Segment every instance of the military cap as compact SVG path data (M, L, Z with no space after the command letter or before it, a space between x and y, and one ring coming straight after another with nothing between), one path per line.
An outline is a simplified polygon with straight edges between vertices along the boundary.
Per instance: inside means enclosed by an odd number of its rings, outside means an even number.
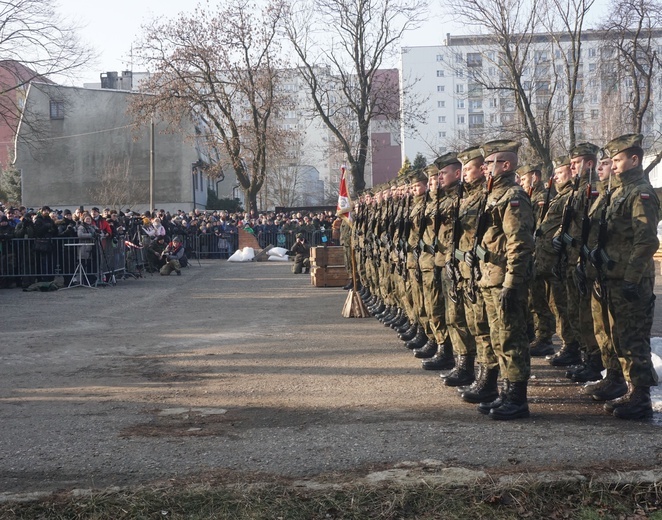
M482 155L486 158L491 155L498 153L506 152L518 154L517 153L520 146L520 143L510 140L494 140L486 143L481 146L480 150Z
M581 143L572 148L569 155L571 159L577 157L585 156L589 155L594 156L598 153L599 147L591 143L585 142L586 143Z
M479 146L473 146L463 150L456 155L458 159L464 166L471 161L478 158L482 158L481 150Z
M612 158L622 152L631 148L638 148L643 149L642 143L643 141L643 134L626 134L612 140L604 146L604 149L607 157Z
M460 164L460 161L457 156L456 152L449 152L440 156L434 161L434 165L440 170L446 167L453 164Z
M439 169L435 164L431 164L431 165L426 166L425 170L424 170L428 177L430 176L434 176L438 175L439 171Z
M524 164L517 169L516 172L518 175L522 176L528 173L536 171L540 172L541 170L541 165L539 164Z
M414 171L411 176L411 181L412 183L421 182L427 183L428 182L428 178L424 170L420 169Z
M563 156L559 156L553 159L553 161L552 161L554 169L564 166L570 166L570 158L567 154Z

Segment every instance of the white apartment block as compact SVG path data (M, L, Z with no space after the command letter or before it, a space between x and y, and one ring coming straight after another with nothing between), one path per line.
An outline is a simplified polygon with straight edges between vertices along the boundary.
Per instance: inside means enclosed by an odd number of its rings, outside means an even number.
M417 153L423 154L429 163L442 153L494 139L512 137L512 130L518 123L514 96L505 90L495 88L503 77L499 67L499 48L486 36L452 36L448 34L443 45L401 48L401 81L405 83L418 80L409 95L403 95L403 111L424 98L423 110L428 120L417 127L415 133L402 133L403 156L413 160ZM575 106L577 142L589 141L601 144L617 135L631 131L624 123L619 106L632 95L632 79L619 76L615 52L605 44L605 33L597 31L586 31L582 39L581 65ZM570 43L562 40L562 50L548 34L536 35L523 68L522 81L524 89L530 93L533 109L551 100L550 114L554 129L553 155L567 152L567 115L566 76L562 52L567 52ZM654 95L645 124L646 147L655 147L655 140L662 131L662 89L659 76L654 83ZM659 43L658 52L662 51L662 32L656 36Z

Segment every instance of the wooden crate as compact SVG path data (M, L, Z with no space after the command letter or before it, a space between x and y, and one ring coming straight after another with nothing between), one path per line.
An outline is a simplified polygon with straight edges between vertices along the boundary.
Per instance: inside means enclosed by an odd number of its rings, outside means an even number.
M316 287L344 287L349 281L349 275L347 271L344 267L319 267L315 266L311 268L311 284Z
M319 267L338 266L344 266L344 251L342 246L330 246L326 247L315 247L311 248L310 259L311 265Z

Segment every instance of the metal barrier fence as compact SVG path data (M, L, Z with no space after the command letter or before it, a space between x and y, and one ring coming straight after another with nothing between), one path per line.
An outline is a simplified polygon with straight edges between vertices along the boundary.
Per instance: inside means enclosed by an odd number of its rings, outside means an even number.
M270 233L260 232L256 232L256 237L261 248L264 248L270 244L279 247L289 249L295 244L297 231L288 231L286 232L274 232ZM326 230L318 230L311 232L302 232L308 244L313 247L328 245L332 245L332 229Z
M21 279L24 285L37 281L52 281L55 277L62 276L67 284L82 265L91 283L96 284L105 282L114 283L116 277L125 274L127 270L127 254L124 241L114 241L110 239L81 239L74 237L68 238L30 239L12 239L0 240L0 279Z
M203 234L193 237L187 237L187 247L187 252L191 251L198 258L228 258L239 248L238 237L237 233L221 233L219 234L212 233L208 234Z

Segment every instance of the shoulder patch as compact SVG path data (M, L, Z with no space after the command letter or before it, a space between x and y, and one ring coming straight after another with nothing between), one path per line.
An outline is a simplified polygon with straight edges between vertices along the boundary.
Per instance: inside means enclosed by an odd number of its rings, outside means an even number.
M520 205L520 201L518 200L511 200L510 202L510 206L513 207L519 207Z
M542 207L543 206L545 205L545 201L542 201L542 200L538 202L538 206Z
M642 200L649 200L650 196L650 194L648 193L642 193L644 192L640 193L640 196Z
M597 198L599 196L599 192L596 190L592 190L591 193L591 198Z

